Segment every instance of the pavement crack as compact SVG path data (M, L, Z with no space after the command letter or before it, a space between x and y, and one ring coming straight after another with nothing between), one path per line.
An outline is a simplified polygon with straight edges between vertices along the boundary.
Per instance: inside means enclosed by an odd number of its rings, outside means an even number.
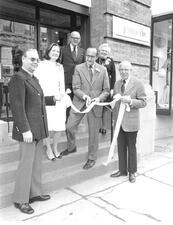
M105 207L98 204L90 200L89 197L93 194L87 195L83 195L75 191L75 190L71 188L67 188L65 189L69 190L78 195L85 200L96 206L101 209L107 212L107 213L115 218L124 222L125 222L127 221L122 218L113 213Z
M143 176L152 180L157 181L157 182L165 185L173 188L173 185L170 184L157 179L145 174L144 172L143 174L140 174ZM147 172L148 172L148 171L147 170Z
M138 212L139 211L129 210L124 208L120 208L118 207L114 204L109 202L101 197L94 197L97 198L104 202L108 205L109 205L118 210L123 210L128 211L141 215L145 216L149 218L158 222L161 222L161 220L149 214Z

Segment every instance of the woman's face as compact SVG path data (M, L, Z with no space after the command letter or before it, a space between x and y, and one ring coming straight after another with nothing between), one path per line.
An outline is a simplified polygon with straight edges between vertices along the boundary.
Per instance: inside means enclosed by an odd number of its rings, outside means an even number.
M50 59L56 61L59 57L60 53L60 49L59 46L53 46L49 53L49 55Z

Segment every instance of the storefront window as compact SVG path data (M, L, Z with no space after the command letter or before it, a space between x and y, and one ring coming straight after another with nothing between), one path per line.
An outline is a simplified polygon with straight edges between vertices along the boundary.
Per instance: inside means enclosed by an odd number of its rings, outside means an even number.
M157 112L160 114L169 114L172 108L172 73L171 69L172 67L171 63L172 45L172 20L170 19L171 20L166 20L154 23L153 30L154 34L153 35L153 49L152 70L152 80L153 88L156 94L157 106Z
M40 57L43 58L43 56L47 47L52 43L56 43L60 45L61 46L67 44L67 34L70 32L65 30L55 28L45 27L41 26L43 27L40 27Z
M35 48L36 46L35 35L35 27L32 25L21 23L16 22L8 20L0 19L0 117L1 119L6 118L7 120L8 100L8 83L9 81L11 76L13 76L15 70L16 72L21 66L21 59L22 51L29 48Z

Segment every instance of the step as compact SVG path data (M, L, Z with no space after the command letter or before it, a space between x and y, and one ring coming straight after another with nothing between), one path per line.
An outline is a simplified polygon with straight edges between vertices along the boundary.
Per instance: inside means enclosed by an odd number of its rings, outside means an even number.
M87 158L87 154L88 150L87 146L83 147L80 147L76 153L65 156L61 159L58 159L54 162L51 161L46 158L46 154L43 155L43 164L42 169L43 173L55 170L60 170L58 169L64 168L78 164L85 161ZM18 161L16 161L14 162L2 164L0 166L0 185L14 181L15 173L18 166ZM102 143L99 145L98 158L108 154L109 143L105 142L106 143Z
M15 144L7 146L0 147L0 165L11 162L18 161L20 156L19 147L18 143L16 142ZM82 133L79 137L79 133L76 137L76 143L77 147L81 147L89 145L88 144L88 134L84 133ZM67 141L66 136L60 138L60 141L58 145L58 149L60 152L67 148ZM107 135L104 136L100 134L99 137L99 143L107 142L110 143L110 132L108 132ZM1 172L1 168L0 166L0 170Z
M95 166L92 168L88 170L83 170L82 168L85 162L86 162L86 153L85 156L85 160L80 160L80 162L72 164L71 166L61 167L57 163L51 162L52 168L47 171L43 172L42 180L43 188L44 193L50 193L53 191L67 187L68 187L75 184L80 183L88 179L91 179L95 177L112 171L117 168L117 159L114 159L108 166L104 166L103 164L106 160L107 159L107 155L103 154L103 152L107 153L108 151L108 147L105 151L101 148L98 155L98 159ZM13 203L12 202L12 197L14 189L14 180L12 181L8 180L8 184L6 179L6 183L0 185L0 208L2 208L8 206ZM64 157L64 159L70 160L72 156L66 156L68 157ZM63 165L63 159L59 160ZM76 154L75 152L74 155Z

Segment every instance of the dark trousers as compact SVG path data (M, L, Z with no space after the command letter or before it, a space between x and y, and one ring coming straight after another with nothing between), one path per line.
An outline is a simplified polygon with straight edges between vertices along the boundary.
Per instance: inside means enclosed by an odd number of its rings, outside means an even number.
M124 173L128 172L131 173L135 173L137 170L137 158L136 145L137 131L133 132L125 132L121 127L119 132L117 140L118 148L119 166L119 171Z

